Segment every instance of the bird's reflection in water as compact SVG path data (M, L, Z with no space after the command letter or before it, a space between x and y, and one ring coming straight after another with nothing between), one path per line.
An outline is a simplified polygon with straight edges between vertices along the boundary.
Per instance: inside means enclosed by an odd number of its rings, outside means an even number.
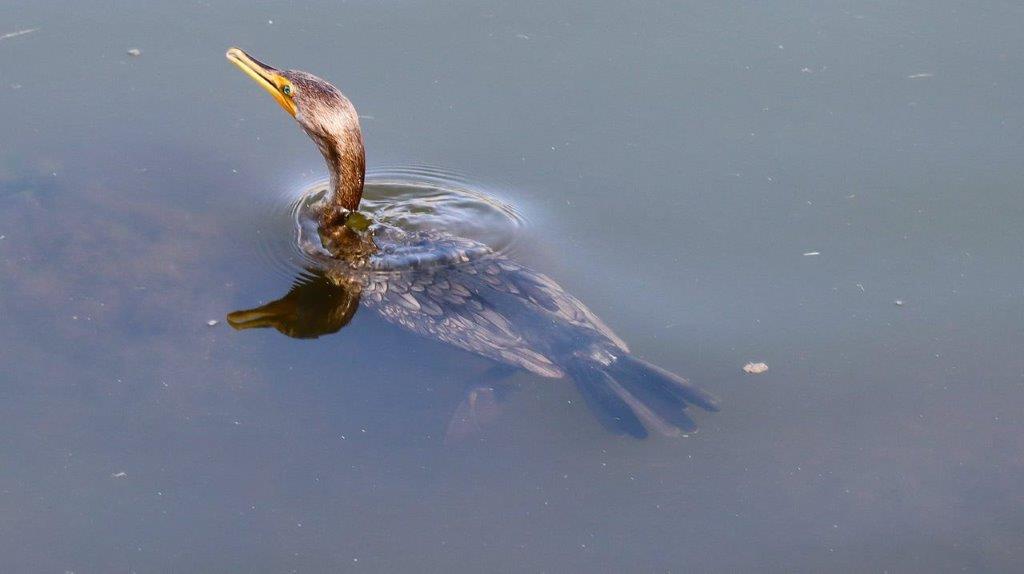
M360 305L407 330L489 358L499 366L486 378L471 386L464 401L457 409L448 437L468 434L495 417L497 379L522 369L544 377L572 379L604 426L613 432L644 438L650 429L669 436L694 431L697 426L687 413L688 404L717 411L716 399L679 376L632 356L626 344L582 303L549 278L471 240L433 232L409 233L380 224L356 231L345 228L320 237L334 255L322 268L309 268L284 297L259 307L228 314L228 323L236 329L271 327L293 338L314 338L339 331L349 322Z
M333 279L321 270L309 268L296 281L285 296L259 307L230 313L227 317L228 322L234 329L272 328L289 337L301 339L313 339L338 332L348 324L358 310L362 289L360 281L345 280L335 274ZM465 396L451 417L445 436L447 442L458 442L471 437L482 431L485 426L496 419L499 411L498 400L512 390L501 382L516 372L514 368L499 363L467 382Z
M335 333L347 325L355 314L359 306L361 287L358 282L333 282L324 272L314 269L308 269L306 274L300 277L284 297L256 308L232 312L227 317L228 323L236 329L273 328L283 334L293 338L310 339Z

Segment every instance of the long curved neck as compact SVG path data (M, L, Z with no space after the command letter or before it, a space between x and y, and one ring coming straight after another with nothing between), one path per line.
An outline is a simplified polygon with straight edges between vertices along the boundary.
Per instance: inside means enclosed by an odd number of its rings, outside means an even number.
M354 129L348 129L336 136L316 141L327 165L330 176L330 186L328 202L321 216L321 226L329 226L339 222L343 222L348 213L357 210L362 196L365 174L365 153L361 133L357 125Z

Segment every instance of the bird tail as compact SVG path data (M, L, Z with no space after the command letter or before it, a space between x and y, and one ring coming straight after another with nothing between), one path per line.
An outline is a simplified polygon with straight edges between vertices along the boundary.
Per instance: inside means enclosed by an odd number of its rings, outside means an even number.
M718 399L678 375L630 355L623 355L609 365L582 359L573 362L565 367L588 404L604 426L617 434L628 434L637 438L645 438L650 430L671 436L694 432L698 427L685 411L690 403L708 411L719 411Z

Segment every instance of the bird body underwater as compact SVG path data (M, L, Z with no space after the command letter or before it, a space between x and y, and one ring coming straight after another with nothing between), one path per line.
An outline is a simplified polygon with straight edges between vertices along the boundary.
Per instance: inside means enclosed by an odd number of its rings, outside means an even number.
M295 286L284 298L255 309L233 313L227 318L234 328L273 327L292 337L314 337L341 329L360 306L373 310L387 321L415 333L544 377L571 378L603 425L611 431L640 438L652 431L669 436L696 431L696 424L687 413L688 404L717 412L718 400L682 377L633 356L627 345L588 308L551 279L516 262L478 242L436 230L409 231L367 220L357 213L365 181L365 154L358 116L352 103L332 84L306 72L276 69L232 47L226 57L270 93L318 146L330 173L330 188L317 206L317 236L308 242L324 254L320 268L307 270L314 279Z

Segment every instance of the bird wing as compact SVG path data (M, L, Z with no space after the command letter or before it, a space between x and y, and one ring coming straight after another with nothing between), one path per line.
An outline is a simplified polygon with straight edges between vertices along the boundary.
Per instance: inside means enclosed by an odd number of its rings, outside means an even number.
M495 309L494 298L497 293L487 281L482 281L474 265L394 274L369 281L363 292L363 303L374 308L386 320L425 337L435 339L500 362L513 365L546 377L561 377L565 374L547 355L532 348L513 321Z
M363 292L363 302L377 311L383 318L412 332L450 344L500 362L517 366L544 377L562 377L565 373L552 355L552 344L559 336L601 338L627 351L626 345L584 305L549 278L505 259L496 256L459 265L414 270L377 277L369 281Z
M599 340L628 352L625 343L582 303L549 278L489 250L485 245L469 239L438 233L426 233L416 237L381 238L387 247L377 261L384 273L372 273L364 284L363 304L374 308L386 320L416 333L546 377L561 377L565 374L558 362L559 353L571 352L586 340Z
M566 291L549 277L506 259L498 259L495 263L501 270L505 271L512 284L532 303L545 309L573 326L594 330L622 350L628 352L628 345L609 328L604 322L578 299Z

